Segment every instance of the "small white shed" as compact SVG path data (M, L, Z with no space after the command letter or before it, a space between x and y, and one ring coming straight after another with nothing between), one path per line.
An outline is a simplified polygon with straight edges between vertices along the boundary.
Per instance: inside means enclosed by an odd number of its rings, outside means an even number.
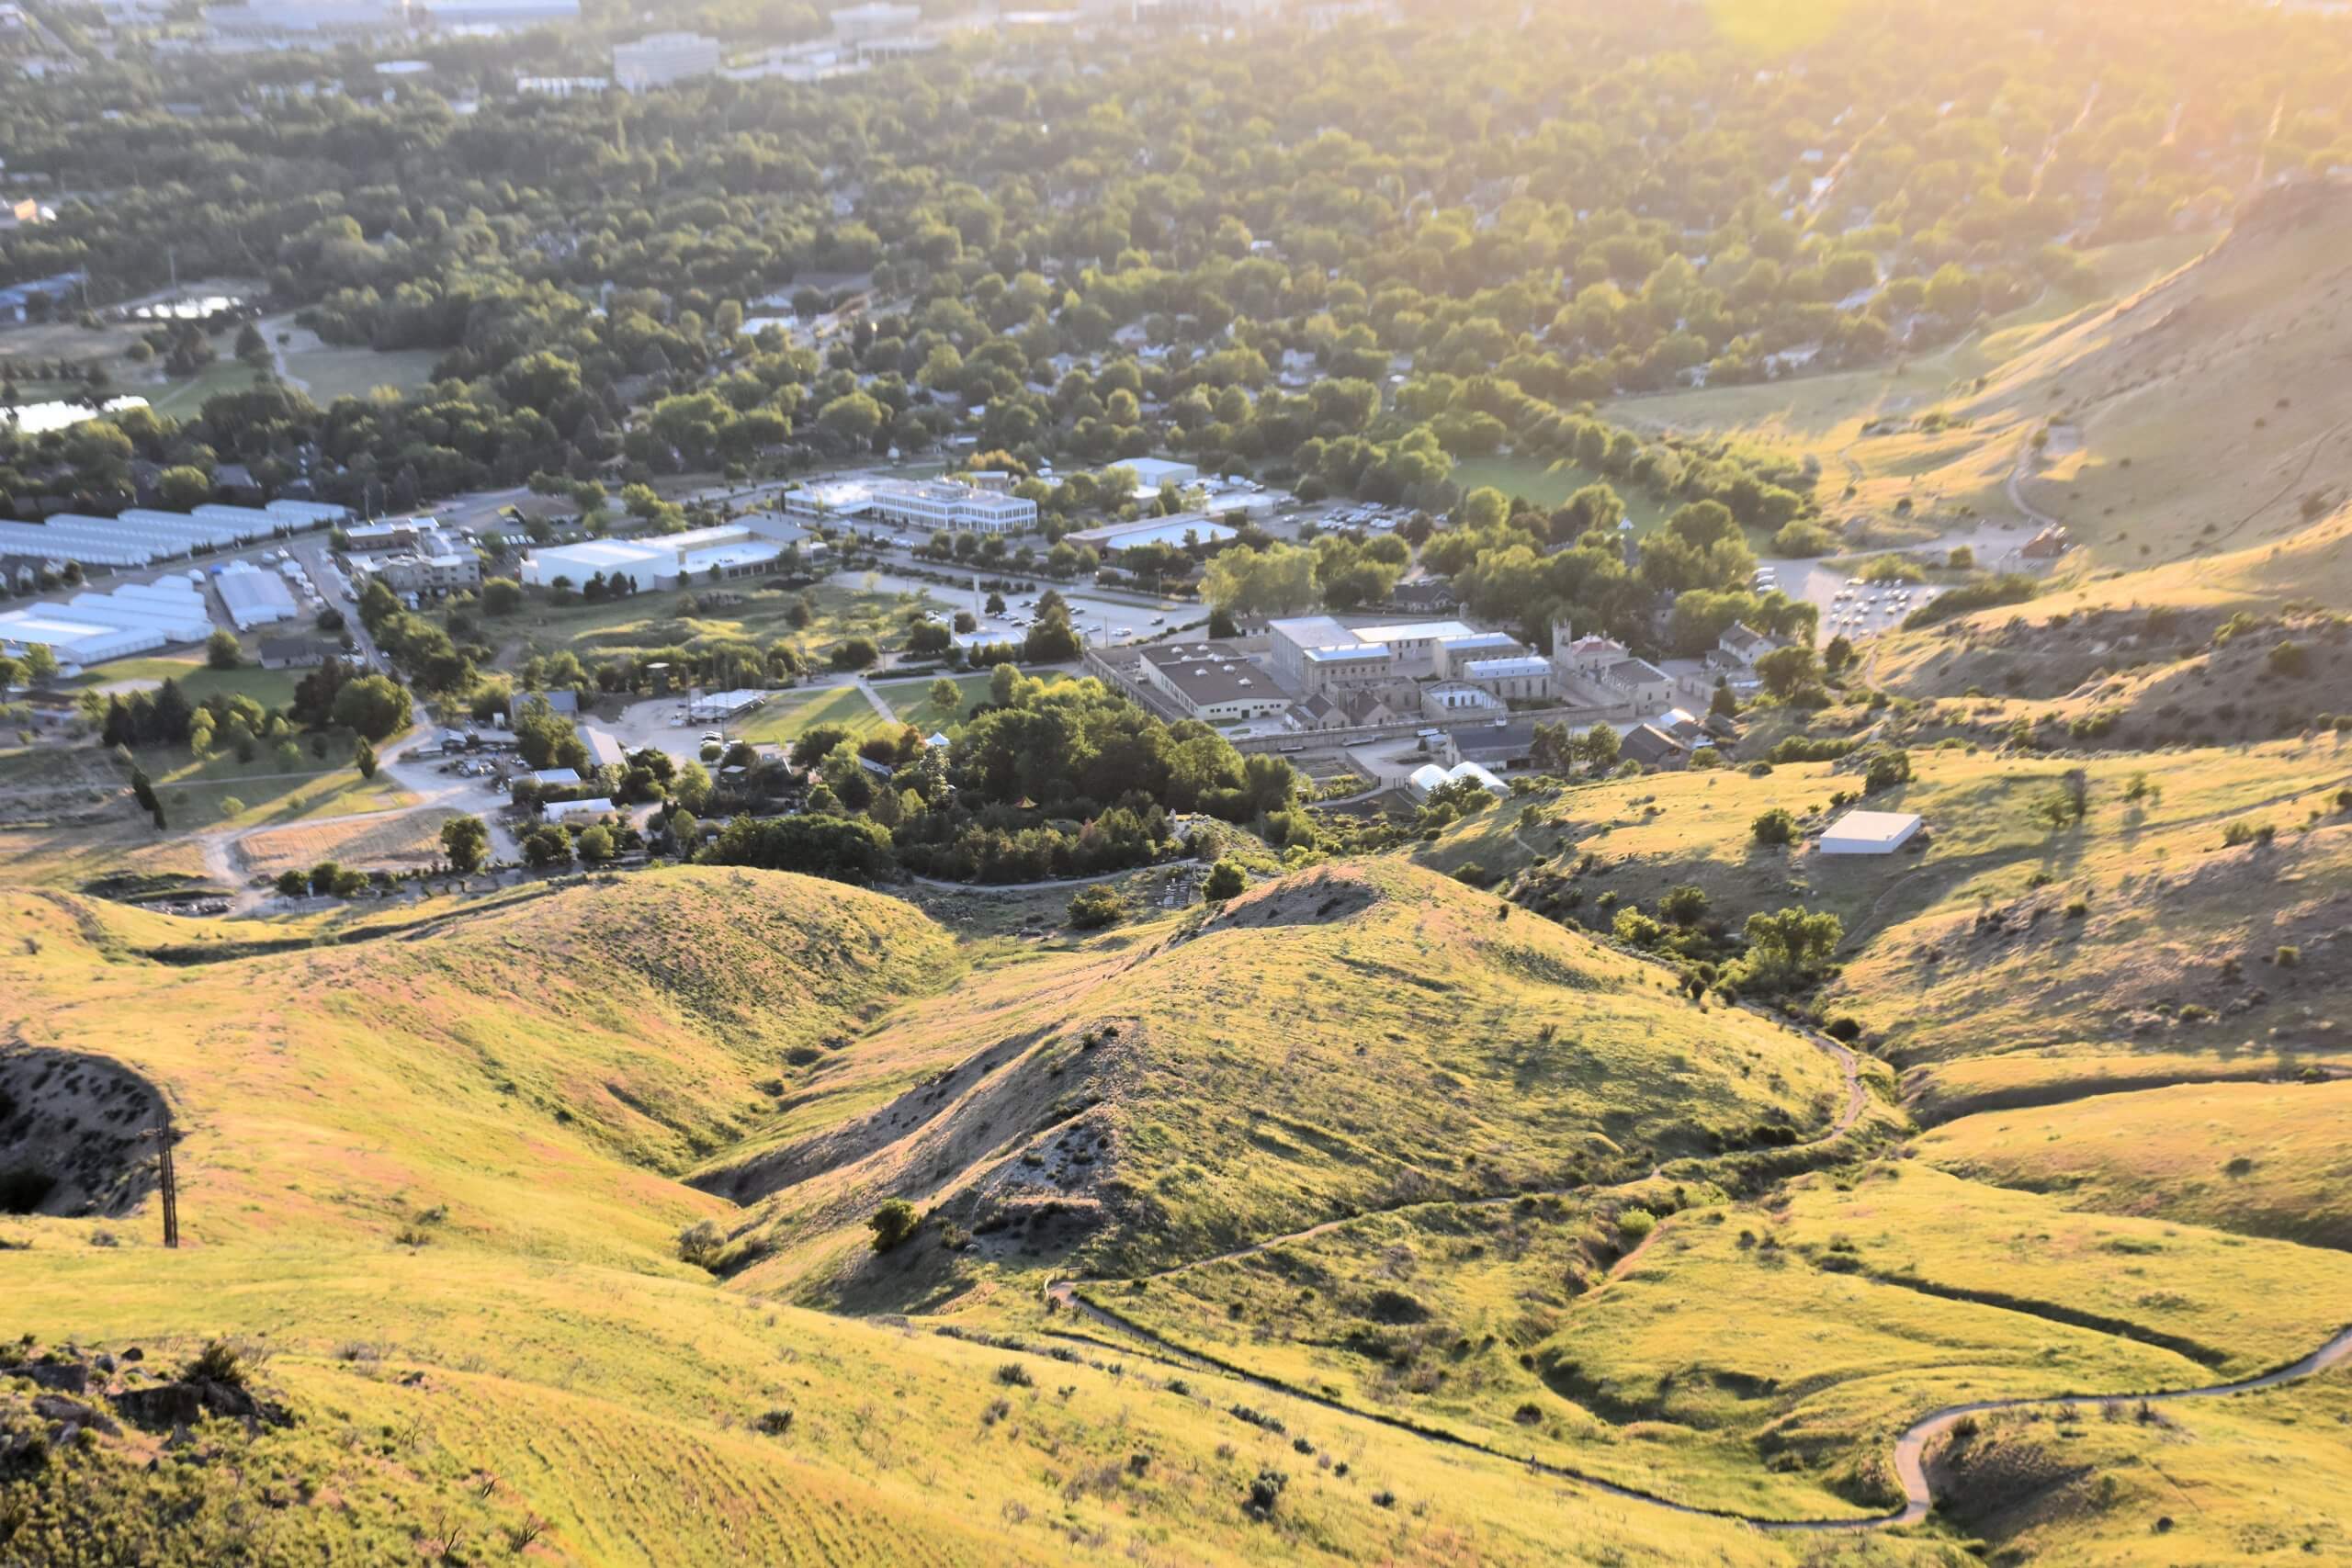
M1819 840L1819 851L1826 854L1884 854L1894 852L1918 833L1923 824L1920 815L1853 809L1831 825Z

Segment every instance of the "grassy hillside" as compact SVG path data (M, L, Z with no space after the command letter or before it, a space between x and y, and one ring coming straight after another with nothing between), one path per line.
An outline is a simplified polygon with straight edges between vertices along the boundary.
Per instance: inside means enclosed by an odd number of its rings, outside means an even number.
M1938 1129L1921 1143L1921 1153L1940 1166L1996 1185L2054 1194L2070 1206L2109 1213L2153 1213L2249 1234L2352 1249L2352 1152L2343 1134L2352 1124L2352 1083L2338 1081L2282 1084L2196 1084L2098 1096L2061 1105L1972 1115Z
M1926 843L1888 857L1834 857L1756 844L1751 823L1767 809L1789 809L1809 834L1836 818L1831 797L1862 788L1851 765L1818 763L1646 775L1525 795L1464 819L1417 852L1426 864L1518 880L1516 896L1557 917L1603 927L1626 907L1653 909L1666 888L1687 882L1709 894L1712 919L1735 934L1747 913L1797 903L1838 914L1846 928L1845 969L1825 1003L1862 1021L1875 1047L1901 1065L2053 1046L2098 1055L2237 1052L2250 1036L2264 1050L2327 1050L2339 1036L2347 985L2334 962L2343 919L2334 893L2352 868L2352 819L2336 802L2352 782L2352 743L2335 734L2256 746L2092 756L2013 755L1964 746L1912 752L1913 781L1869 798L1871 808L1920 813ZM2085 776L2085 818L2055 827L2040 811L2078 767Z
M982 1261L1035 1258L1117 1274L1200 1256L1350 1213L1430 1199L1558 1187L1744 1141L1764 1122L1814 1126L1842 1096L1838 1071L1822 1053L1759 1020L1702 1011L1668 990L1666 976L1431 874L1380 861L1324 868L1262 886L1214 914L1163 919L984 978L813 1069L793 1098L828 1100L823 1117L787 1121L781 1143L748 1148L697 1176L698 1184L763 1202L745 1245L775 1257L748 1278L780 1284L832 1258L836 1287L881 1292L962 1289ZM888 1196L910 1198L976 1236L953 1281L865 1252L865 1218Z
M509 1249L616 1259L662 1256L678 1226L719 1205L661 1179L758 1122L791 1053L819 1053L891 997L942 982L950 971L946 939L902 903L792 878L741 871L684 870L550 892L368 941L274 953L237 944L271 928L221 931L58 896L11 895L11 923L23 942L0 960L16 1046L105 1055L167 1096L184 1140L182 1223L197 1243L290 1241L323 1231L388 1237L434 1213L435 1232ZM175 940L193 931L214 938L210 950Z
M366 917L203 924L51 893L9 895L10 951L0 956L11 1160L26 1157L23 1119L119 1132L122 1166L100 1213L1 1216L0 1337L30 1371L0 1366L0 1445L43 1457L11 1470L0 1499L0 1549L46 1562L392 1560L707 1562L1429 1562L1797 1564L1804 1549L1731 1523L1638 1507L1242 1382L1101 1344L1025 1313L972 1311L959 1325L837 1319L779 1304L676 1260L676 1232L725 1204L673 1179L704 1146L771 1119L828 1118L763 1084L797 1073L850 1105L892 1049L915 1054L934 1009L944 1038L1093 1008L1085 983L1124 964L1145 975L1121 1023L1137 1103L1120 1136L1193 1138L1217 1204L1244 1189L1239 1049L1303 1025L1308 998L1293 945L1371 963L1374 936L1402 950L1383 960L1452 989L1400 984L1394 1021L1442 1025L1435 998L1464 1014L1425 1043L1398 1027L1390 1114L1362 1088L1257 1095L1279 1110L1356 1114L1364 1144L1423 1149L1439 1184L1485 1181L1435 1163L1414 1116L1496 1164L1589 1141L1585 1117L1623 1122L1630 1149L1668 1148L1679 1139L1647 1097L1687 1080L1704 1104L1751 1100L1809 1112L1821 1094L1810 1052L1748 1021L1699 1018L1562 932L1496 919L1493 902L1395 866L1273 888L1180 943L1171 926L1025 963L988 943L966 954L906 904L772 874L689 870ZM1556 1131L1465 1081L1433 1118L1425 1086L1470 1050L1471 1023L1546 1017L1596 1057L1539 1102ZM171 1449L114 1400L177 1381L212 1336L238 1346L248 1387L288 1423L200 1420ZM1265 1025L1201 1017L1237 1053L1206 1091L1173 1081L1209 1060L1182 1055L1186 967L1246 1016L1245 977L1280 994ZM141 1131L157 1094L174 1107L184 1246L163 1252ZM1342 1186L1341 1163L1261 1150L1248 1178ZM1865 1542L1855 1563L1951 1563L1939 1546ZM1268 1213L1312 1212L1330 1197L1271 1190ZM1321 927L1306 912L1338 896L1359 902ZM990 971L925 1003L976 955Z

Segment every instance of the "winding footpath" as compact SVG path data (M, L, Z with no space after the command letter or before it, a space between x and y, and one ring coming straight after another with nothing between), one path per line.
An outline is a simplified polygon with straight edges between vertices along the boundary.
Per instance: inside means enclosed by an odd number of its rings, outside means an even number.
M1499 1447L1402 1416L1358 1406L1175 1342L1081 1292L1076 1280L1056 1280L1044 1288L1048 1309L1082 1318L1159 1359L1218 1374L1340 1414L1400 1430L1430 1443L1479 1453L1611 1496L1687 1516L1743 1523L1763 1531L1794 1533L1854 1533L1917 1524L1933 1510L1936 1496L1927 1463L1929 1447L1977 1415L2025 1409L2129 1410L2141 1405L2250 1393L2307 1379L2352 1360L2352 1325L2301 1359L2254 1377L2221 1384L2140 1393L2032 1396L1970 1402L1938 1408L1917 1420L1896 1438L1893 1461L1905 1502L1891 1513L1850 1518L1781 1519L1694 1505ZM1363 1219L1444 1203L1456 1207L1492 1206L1546 1197L1590 1197L1636 1187L1661 1173L1655 1167L1647 1178L1612 1187L1586 1186L1461 1201L1435 1200L1345 1216L1170 1269L1147 1278L1156 1280L1248 1258L1337 1230ZM1815 1146L1839 1137L1858 1124L1869 1102L1857 1053L1826 1036L1800 1031L1807 1041L1838 1061L1846 1089L1846 1101L1826 1129L1795 1147ZM1666 1227L1662 1224L1611 1267L1600 1288L1623 1276Z

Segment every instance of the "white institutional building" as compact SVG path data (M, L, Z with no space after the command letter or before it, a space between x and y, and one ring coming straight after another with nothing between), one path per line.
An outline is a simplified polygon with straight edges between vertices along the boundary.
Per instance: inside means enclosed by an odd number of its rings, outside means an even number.
M1035 527L1039 509L1034 501L949 481L879 479L808 486L787 493L783 501L787 515L812 520L843 522L866 517L927 531L941 529L1005 536Z

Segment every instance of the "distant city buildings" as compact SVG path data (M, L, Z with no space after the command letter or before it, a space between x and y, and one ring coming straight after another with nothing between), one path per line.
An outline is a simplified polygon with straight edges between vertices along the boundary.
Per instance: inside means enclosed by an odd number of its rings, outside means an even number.
M722 61L718 40L691 32L674 31L650 35L629 43L616 44L613 51L613 83L633 94L717 73Z

